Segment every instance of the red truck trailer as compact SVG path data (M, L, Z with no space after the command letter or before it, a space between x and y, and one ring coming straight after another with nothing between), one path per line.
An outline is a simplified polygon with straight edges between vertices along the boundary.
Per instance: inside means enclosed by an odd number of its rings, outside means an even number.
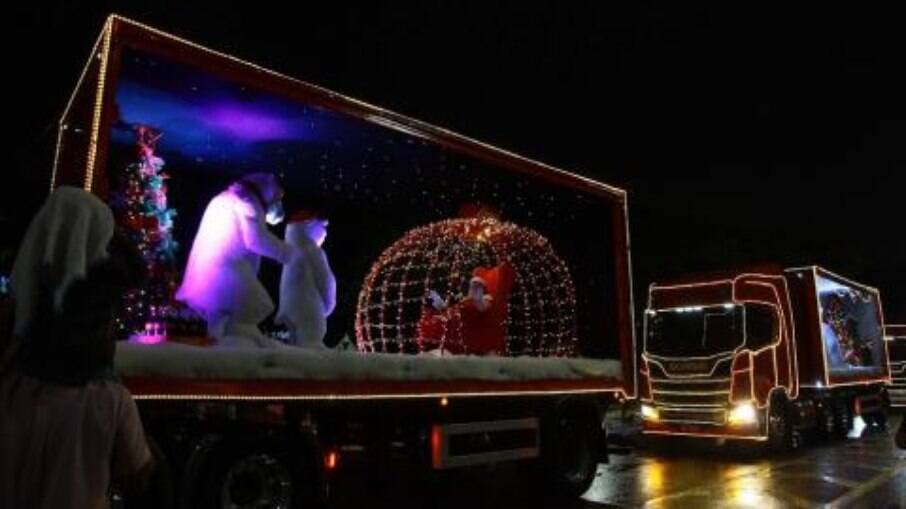
M891 380L891 384L888 390L889 398L891 407L896 407L901 408L906 407L906 325L898 325L890 324L885 326L885 334L887 342L888 357Z
M645 336L639 381L644 433L655 435L678 435L763 441L776 448L795 447L806 429L825 436L846 436L858 417L882 423L887 405L885 387L890 378L882 331L883 323L879 291L818 267L772 268L728 274L668 284L651 284L645 319Z
M78 185L107 199L124 229L135 234L152 270L152 284L129 297L118 327L130 340L119 344L115 366L138 402L147 432L166 451L183 507L288 507L324 497L326 481L348 450L383 458L400 448L428 468L439 469L516 460L539 464L551 491L574 496L588 488L607 449L602 417L608 402L635 395L636 377L626 195L622 190L310 84L119 16L110 16L62 118L52 185ZM351 350L306 351L298 348L256 349L207 346L202 323L171 297L206 202L238 176L265 168L280 172L288 205L328 210L331 232L324 247L337 280L337 305L327 324L326 344L352 345ZM503 321L466 326L465 312L445 323L461 332L454 347L430 349L423 335L427 294L435 291L454 304L478 273L506 264L512 286L495 298L507 301ZM276 294L276 267L264 265L259 278ZM499 344L493 352L470 350L471 334L481 335L483 344Z

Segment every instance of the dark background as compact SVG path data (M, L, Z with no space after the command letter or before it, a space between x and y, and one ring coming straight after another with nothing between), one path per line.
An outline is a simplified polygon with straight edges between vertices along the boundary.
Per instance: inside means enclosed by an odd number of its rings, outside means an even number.
M629 190L634 272L637 299L649 282L687 273L761 262L801 265L815 263L881 289L889 321L906 322L906 205L906 117L903 98L904 36L896 11L865 5L721 2L711 6L686 2L445 2L426 0L408 3L287 2L295 7L265 3L68 2L22 3L5 9L6 178L0 208L7 259L47 190L57 119L107 14L114 11L303 79Z

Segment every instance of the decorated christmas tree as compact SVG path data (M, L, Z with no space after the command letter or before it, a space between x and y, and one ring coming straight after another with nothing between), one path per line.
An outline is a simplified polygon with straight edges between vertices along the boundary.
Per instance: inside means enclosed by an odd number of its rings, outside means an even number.
M173 300L177 277L175 266L175 255L178 247L172 236L173 220L177 212L167 205L167 181L169 177L163 170L165 163L155 152L161 133L150 127L141 125L133 127L136 137L136 161L128 165L114 183L111 202L120 229L137 247L145 260L149 273L149 281L144 287L125 296L124 308L117 321L117 332L120 337L128 337L144 342L159 342L166 338L167 330L166 321L174 315Z

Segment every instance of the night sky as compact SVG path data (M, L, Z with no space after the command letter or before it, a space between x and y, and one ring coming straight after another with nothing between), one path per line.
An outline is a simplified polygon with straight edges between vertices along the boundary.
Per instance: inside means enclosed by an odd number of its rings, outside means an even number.
M770 262L792 265L818 264L881 289L888 320L906 322L906 114L903 96L904 35L896 13L854 2L843 8L820 3L809 7L767 2L707 6L684 2L443 2L427 0L393 5L293 2L306 8L264 7L265 2L168 5L163 2L97 3L87 8L72 2L29 3L6 11L6 166L13 185L3 185L3 267L47 189L57 120L106 16L111 10L305 80L629 190L635 293L641 299L648 283L691 272Z

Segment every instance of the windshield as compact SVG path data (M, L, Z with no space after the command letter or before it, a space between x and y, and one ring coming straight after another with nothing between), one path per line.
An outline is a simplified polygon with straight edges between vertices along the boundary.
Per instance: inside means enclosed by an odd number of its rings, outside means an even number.
M685 308L659 311L646 314L647 334L646 351L652 355L668 357L708 356L733 350L742 344L744 337L743 306L722 306Z

